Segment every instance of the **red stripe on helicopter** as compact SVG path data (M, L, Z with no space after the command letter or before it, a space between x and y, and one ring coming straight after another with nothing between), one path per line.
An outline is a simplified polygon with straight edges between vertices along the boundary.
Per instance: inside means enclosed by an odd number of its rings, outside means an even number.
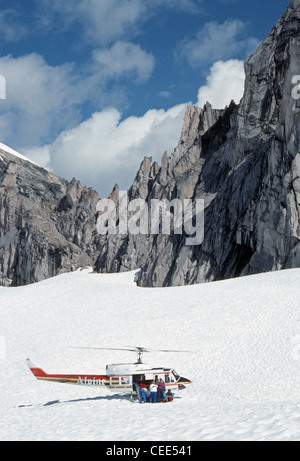
M30 369L33 374L37 379L40 378L64 379L69 379L78 380L79 378L83 379L92 380L96 379L97 380L104 380L109 382L109 377L108 377L104 375L99 375L71 374L49 374L40 368L34 366L30 366Z
M45 378L60 379L64 379L77 380L80 378L83 380L104 380L109 382L109 378L107 376L99 375L88 375L82 374L84 375L76 374L69 374L48 374L43 371L44 370L38 369L31 369L32 372L36 378Z

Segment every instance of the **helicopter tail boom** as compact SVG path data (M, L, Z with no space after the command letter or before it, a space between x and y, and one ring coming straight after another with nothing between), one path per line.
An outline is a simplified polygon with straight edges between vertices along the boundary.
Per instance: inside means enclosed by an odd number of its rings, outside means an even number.
M72 384L92 386L109 386L109 377L105 375L95 375L73 374L49 374L40 368L36 367L28 358L27 360L27 364L32 373L35 377L35 378L39 380L55 382Z

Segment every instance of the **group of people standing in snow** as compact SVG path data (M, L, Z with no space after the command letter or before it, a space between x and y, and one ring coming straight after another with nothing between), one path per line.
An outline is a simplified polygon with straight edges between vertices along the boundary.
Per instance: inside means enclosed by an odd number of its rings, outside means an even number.
M173 400L173 394L169 389L166 394L166 389L165 382L160 378L159 380L156 375L155 381L148 386L144 383L146 382L142 379L135 381L136 391L138 392L140 403L144 403L148 401L150 403L165 402Z

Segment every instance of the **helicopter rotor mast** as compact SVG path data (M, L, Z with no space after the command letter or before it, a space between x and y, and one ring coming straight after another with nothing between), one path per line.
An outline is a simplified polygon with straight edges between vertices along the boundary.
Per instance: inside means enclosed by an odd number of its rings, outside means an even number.
M137 362L138 364L142 364L143 363L142 361L143 353L145 352L149 352L149 350L142 347L136 347L135 350L136 348L137 356Z

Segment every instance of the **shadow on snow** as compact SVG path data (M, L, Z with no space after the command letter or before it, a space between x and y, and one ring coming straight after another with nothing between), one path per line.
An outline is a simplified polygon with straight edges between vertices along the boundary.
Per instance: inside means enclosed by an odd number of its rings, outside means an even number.
M124 396L120 395L113 395L111 396L103 396L91 397L75 399L62 401L60 400L56 400L50 401L44 404L40 404L32 405L34 404L22 405L18 405L18 408L24 408L40 406L44 407L63 404L68 403L74 403L92 401L107 400L105 401L114 400L125 400L130 401L130 397L125 395Z

